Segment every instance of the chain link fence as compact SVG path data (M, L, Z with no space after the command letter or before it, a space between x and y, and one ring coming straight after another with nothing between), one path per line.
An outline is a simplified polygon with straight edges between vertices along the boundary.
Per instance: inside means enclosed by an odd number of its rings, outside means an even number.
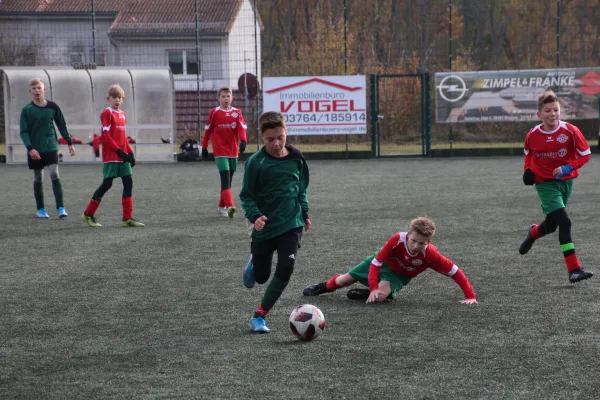
M216 105L216 89L228 85L236 88L234 105L242 109L249 126L250 142L258 141L255 126L262 105L258 84L263 76L312 76L316 75L433 73L447 71L503 70L587 67L600 65L600 0L412 0L144 0L73 0L62 2L30 0L0 1L0 65L82 66L169 66L175 79L177 132L178 139L201 136L208 110ZM431 147L520 144L531 123L501 123L437 124L431 119ZM400 84L386 88L389 98L397 102L398 111L386 123L394 143L410 139L403 137L404 127L414 122L412 111L422 100ZM289 140L307 151L315 148L341 151L371 149L370 135L293 136ZM576 122L590 140L598 131L598 120L581 120ZM393 126L399 127L395 138Z

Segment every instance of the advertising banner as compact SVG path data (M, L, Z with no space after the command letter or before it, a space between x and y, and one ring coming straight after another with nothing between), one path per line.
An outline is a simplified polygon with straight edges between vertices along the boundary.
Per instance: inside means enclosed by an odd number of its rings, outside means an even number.
M460 72L435 73L436 101L436 123L490 122L507 121L524 121L537 120L537 96L547 90L553 90L557 95L561 104L561 119L589 119L598 118L598 100L600 93L600 67L590 68L494 71Z
M263 81L264 111L277 111L283 114L286 121L288 135L327 135L350 134L367 134L366 81L365 76L328 76L314 77L303 77L265 77Z

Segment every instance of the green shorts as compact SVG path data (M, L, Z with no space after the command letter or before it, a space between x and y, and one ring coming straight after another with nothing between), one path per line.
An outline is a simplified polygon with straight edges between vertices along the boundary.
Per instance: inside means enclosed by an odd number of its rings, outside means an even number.
M237 171L238 159L237 157L226 157L218 156L220 157L215 157L215 161L217 166L218 171L231 171L235 172Z
M565 208L572 191L573 179L569 179L562 181L558 180L554 181L547 181L536 184L535 187L539 196L541 201L541 205L544 215L546 215L561 208Z
M390 282L391 290L391 295L395 300L397 292L410 282L411 278L403 275L400 275L392 271L386 263L383 263L380 268L379 281L386 281ZM362 284L368 287L368 277L371 261L377 256L378 251L373 254L374 255L368 257L349 271L349 275L354 279L358 281Z
M110 178L123 177L127 176L132 175L132 168L130 163L112 162L108 163L103 163L103 178Z

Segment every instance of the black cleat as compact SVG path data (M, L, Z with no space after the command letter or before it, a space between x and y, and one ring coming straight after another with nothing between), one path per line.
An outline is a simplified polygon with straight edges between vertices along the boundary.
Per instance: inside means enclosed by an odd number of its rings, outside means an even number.
M302 292L304 296L315 296L329 292L326 287L326 283L322 282L308 287L303 290L303 292Z
M350 289L347 293L347 297L352 300L367 300L370 294L370 290L368 289L360 288L356 288L354 289ZM391 292L387 297L386 299L389 300L394 300L394 297Z
M569 273L569 282L574 283L591 278L593 276L593 272L584 271L584 270L580 268L575 270L574 270Z
M523 255L528 253L532 247L535 241L531 236L531 231L535 224L530 227L526 238L522 243L519 248L519 252L522 256Z
M361 288L353 288L355 289L350 289L347 293L347 297L352 300L367 300L370 294L370 290L369 289Z

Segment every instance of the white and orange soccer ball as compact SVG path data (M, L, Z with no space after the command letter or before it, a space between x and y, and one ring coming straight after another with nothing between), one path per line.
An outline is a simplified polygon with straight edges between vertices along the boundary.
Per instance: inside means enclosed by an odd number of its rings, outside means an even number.
M290 323L290 328L293 334L299 339L303 341L310 341L318 337L324 330L326 323L325 318L320 309L313 305L305 304L295 308L290 315L289 321Z

